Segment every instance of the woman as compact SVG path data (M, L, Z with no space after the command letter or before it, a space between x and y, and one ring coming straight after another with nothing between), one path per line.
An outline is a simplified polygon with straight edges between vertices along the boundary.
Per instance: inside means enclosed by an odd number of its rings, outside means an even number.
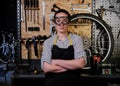
M68 28L70 20L70 15L66 10L62 9L59 9L54 15L54 21L57 34L49 38L44 42L42 55L41 62L41 68L42 68L44 72L46 77L45 82L45 86L65 86L74 85L74 86L79 84L78 81L79 76L80 78L80 73L79 69L84 68L87 62L86 59L86 55L84 50L83 47L83 42L80 36L76 35L77 34L72 34L68 32Z

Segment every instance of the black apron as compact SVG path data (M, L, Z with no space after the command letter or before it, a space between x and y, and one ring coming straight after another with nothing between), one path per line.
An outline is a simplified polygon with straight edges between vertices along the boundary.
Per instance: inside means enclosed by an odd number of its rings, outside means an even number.
M80 72L78 68L77 70L69 70L65 72L57 73L46 73L45 75L46 77L45 82L45 86L75 86L79 84L78 81L80 76ZM72 44L72 40L70 39L70 35L68 35L68 38L70 42L70 46L67 48L60 48L56 45L57 39L57 37L52 48L52 52L51 50L52 54L52 59L57 59L70 60L74 59L74 49Z

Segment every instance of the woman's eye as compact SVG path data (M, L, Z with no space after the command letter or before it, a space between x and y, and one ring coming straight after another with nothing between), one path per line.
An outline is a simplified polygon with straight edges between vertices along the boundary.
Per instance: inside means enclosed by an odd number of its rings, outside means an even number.
M60 22L60 20L56 20L56 22Z
M68 20L66 19L65 18L63 22L65 23L68 23Z
M57 22L55 23L60 24L61 22L61 20L59 19L55 21Z

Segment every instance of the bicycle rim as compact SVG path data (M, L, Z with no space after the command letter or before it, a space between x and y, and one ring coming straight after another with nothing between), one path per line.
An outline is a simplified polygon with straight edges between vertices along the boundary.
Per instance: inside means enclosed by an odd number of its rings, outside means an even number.
M108 60L106 61L110 60L110 57L112 53L114 45L114 41L113 36L111 29L107 23L105 21L98 17L92 14L84 13L80 13L82 14L75 14L71 16L71 23L74 22L78 21L80 19L84 19L92 22L91 29L91 46L89 47L91 50L91 52L92 54L99 53L102 58L102 62L106 62L104 61Z

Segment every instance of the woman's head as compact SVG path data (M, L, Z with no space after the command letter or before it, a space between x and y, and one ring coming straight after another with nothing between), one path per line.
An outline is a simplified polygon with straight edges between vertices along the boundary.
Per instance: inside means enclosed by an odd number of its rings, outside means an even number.
M63 9L59 9L59 10L55 12L54 17L54 23L58 25L65 25L69 23L70 21L70 16L69 12Z

